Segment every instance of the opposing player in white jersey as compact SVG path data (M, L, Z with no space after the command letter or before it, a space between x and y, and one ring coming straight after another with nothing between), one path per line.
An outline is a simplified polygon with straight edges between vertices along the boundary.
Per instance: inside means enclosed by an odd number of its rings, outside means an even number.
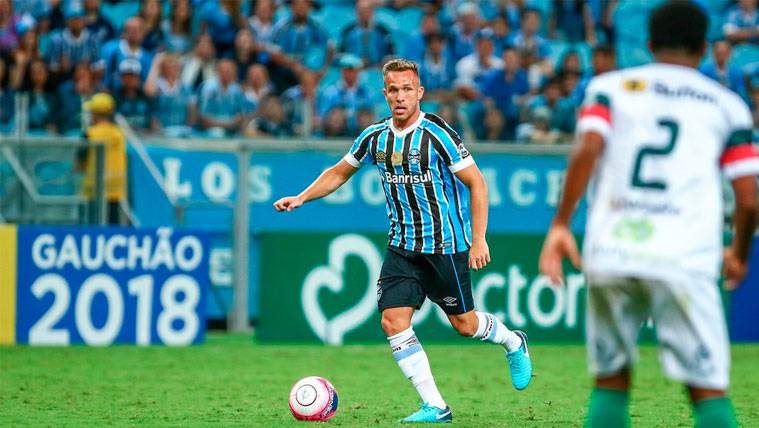
M730 249L724 252L723 272L730 283L738 283L746 274L751 238L756 225L757 196L756 177L759 172L759 155L751 140L752 117L740 97L696 71L706 47L707 18L699 7L683 0L660 5L652 14L649 23L649 45L656 63L600 75L589 84L577 127L580 140L570 160L562 199L540 256L540 270L555 283L563 282L562 261L566 256L579 268L581 263L575 240L568 226L577 203L590 182L588 215L581 264L588 282L587 331L589 367L596 378L586 422L587 426L628 426L628 401L631 369L637 358L636 342L641 325L651 316L654 322L665 374L685 384L693 401L696 427L728 427L737 424L728 396L729 341L717 283L722 250L723 205L721 173L730 181L735 193L734 240Z

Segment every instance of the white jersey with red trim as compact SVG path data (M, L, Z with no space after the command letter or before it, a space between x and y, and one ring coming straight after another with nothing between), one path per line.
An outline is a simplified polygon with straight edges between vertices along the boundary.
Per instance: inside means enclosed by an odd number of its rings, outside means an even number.
M656 63L605 74L595 78L589 84L577 128L578 135L595 131L604 137L605 147L594 172L589 192L589 207L583 251L584 269L588 274L607 274L659 279L671 278L673 274L697 275L716 279L722 252L723 204L721 173L729 179L759 174L759 155L751 140L753 123L750 111L739 96L689 67Z

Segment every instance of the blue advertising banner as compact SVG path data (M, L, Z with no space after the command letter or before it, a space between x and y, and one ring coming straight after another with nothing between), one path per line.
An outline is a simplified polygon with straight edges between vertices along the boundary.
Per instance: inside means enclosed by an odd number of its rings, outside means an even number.
M212 232L210 272L213 286L207 309L210 318L224 318L231 299L231 236L233 220L233 205L237 190L237 159L235 154L209 151L182 150L146 144L147 152L164 177L168 191L177 198L179 209L173 208L134 151L130 153L131 204L137 216L144 226L181 225ZM299 193L323 171L341 158L341 153L302 151L298 152L253 152L249 173L251 244L250 260L258 260L258 234L268 232L386 232L389 225L385 208L386 201L378 173L373 166L365 167L335 193L286 215L275 211L271 206L278 197ZM547 229L559 198L566 162L563 155L522 155L477 153L475 147L475 158L489 186L490 207L489 233L542 233ZM258 318L258 263L251 263L250 314L253 319ZM575 217L574 229L579 232L584 221L584 208Z
M328 231L383 232L388 228L385 198L377 169L370 166L363 168L346 184L326 198L310 203L306 208L284 215L272 209L272 202L283 196L296 194L309 184L325 169L341 159L341 153L307 152L266 152L253 154L249 172L252 232L284 231ZM543 155L474 154L489 187L490 207L489 231L496 233L542 233L547 229L559 199L566 163L564 156ZM236 199L237 167L235 154L180 150L147 145L148 153L165 177L167 188L186 208L183 214L183 224L202 228L229 227L232 220L232 202ZM140 161L136 159L130 163L133 194L132 204L143 224L156 226L175 223L174 212ZM584 223L584 210L580 211L575 223L576 229ZM314 219L330 219L330 221L314 221Z
M58 345L81 344L104 346L116 343L145 345L158 344L180 346L203 342L206 325L206 294L209 287L209 234L166 228L151 229L105 228L29 227L20 226L17 233L18 249L16 311L16 342L34 345Z
M755 238L752 245L752 252L749 265L749 271L747 277L738 288L732 294L730 302L730 336L732 341L747 342L759 342L759 312L757 309L759 306L759 238Z

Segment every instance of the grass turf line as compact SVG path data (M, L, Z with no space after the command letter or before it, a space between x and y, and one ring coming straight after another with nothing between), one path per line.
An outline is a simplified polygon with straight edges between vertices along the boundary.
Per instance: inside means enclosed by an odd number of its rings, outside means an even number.
M263 426L305 426L290 416L286 398L293 382L306 375L321 375L333 382L340 396L340 408L329 426L398 426L396 420L416 410L418 397L393 360L386 345L356 345L341 347L302 345L257 345L248 337L213 334L203 346L190 348L138 347L119 346L108 348L69 347L65 348L0 347L0 426ZM528 390L519 393L512 388L505 359L496 347L463 341L459 344L425 344L438 386L454 412L454 423L459 426L580 426L585 410L590 381L585 368L585 351L581 345L530 345L535 365L535 377ZM631 411L634 426L692 426L691 411L680 386L662 377L653 347L644 345L635 377ZM759 427L759 408L755 407L759 382L755 361L759 361L759 345L733 345L732 396L742 425Z

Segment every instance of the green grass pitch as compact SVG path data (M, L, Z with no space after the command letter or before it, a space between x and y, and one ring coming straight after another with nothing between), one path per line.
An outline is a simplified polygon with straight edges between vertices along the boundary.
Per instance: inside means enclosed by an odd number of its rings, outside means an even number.
M0 347L0 426L221 426L302 427L311 425L293 420L286 403L290 386L305 375L321 375L331 380L339 392L340 406L336 417L325 426L399 426L395 421L417 409L418 401L415 391L396 366L386 345L332 347L305 345L257 345L248 337L212 334L203 346L189 348L139 347L122 346L107 348L68 347L62 348ZM585 371L585 353L581 345L531 345L536 377L528 389L519 393L511 387L507 366L501 352L496 347L462 340L454 344L424 344L440 389L453 410L455 425L470 427L507 426L580 426L591 381ZM676 383L663 379L653 346L643 346L636 376L631 409L633 426L692 426L690 409L682 390ZM745 426L759 426L759 365L759 345L734 345L733 349L732 396L741 423Z

